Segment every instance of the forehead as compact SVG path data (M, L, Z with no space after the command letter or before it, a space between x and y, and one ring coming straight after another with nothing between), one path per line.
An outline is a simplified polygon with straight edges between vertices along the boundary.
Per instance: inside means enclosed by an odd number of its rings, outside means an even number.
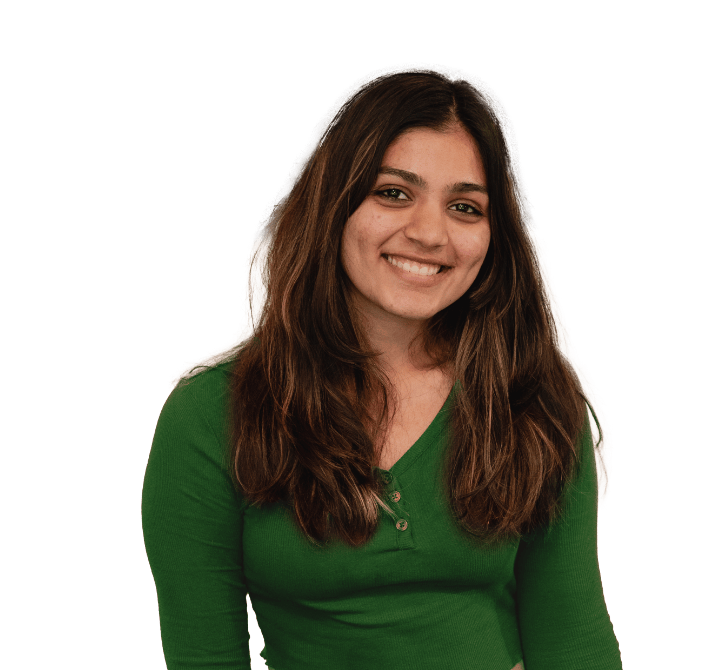
M447 131L439 131L427 128L413 128L398 136L388 147L383 157L382 165L407 170L422 176L430 183L438 179L445 180L485 181L485 176L482 158L476 143L470 134L463 127L454 127Z

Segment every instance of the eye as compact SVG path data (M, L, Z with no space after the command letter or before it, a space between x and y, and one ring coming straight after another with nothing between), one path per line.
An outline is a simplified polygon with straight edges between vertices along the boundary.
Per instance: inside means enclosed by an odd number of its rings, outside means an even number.
M473 216L482 216L485 214L474 206L467 203L456 203L450 207L457 207L459 212Z
M375 194L387 199L392 200L409 199L405 193L401 190L397 188L389 188L376 191L375 190ZM406 196L403 198L399 198L400 195Z

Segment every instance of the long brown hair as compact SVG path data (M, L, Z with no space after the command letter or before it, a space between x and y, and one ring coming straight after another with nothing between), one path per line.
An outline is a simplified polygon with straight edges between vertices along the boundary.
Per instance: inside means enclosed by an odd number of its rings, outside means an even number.
M421 346L436 366L447 366L459 381L450 417L451 437L442 475L456 520L469 532L489 542L513 540L553 521L562 511L560 501L565 483L576 475L579 458L578 440L587 420L586 400L576 375L559 350L556 330L533 247L526 229L521 200L501 125L487 98L465 80L453 81L433 71L412 71L382 76L361 87L340 109L301 172L289 195L276 207L267 230L269 248L262 275L267 297L253 335L221 359L233 361L231 383L232 426L229 462L236 487L255 507L280 501L294 509L296 522L310 540L321 544L334 537L353 547L369 541L379 522L385 486L376 475L376 440L389 421L388 400L395 392L377 361L381 352L370 351L350 307L349 281L340 261L341 238L346 221L370 193L388 145L404 131L421 126L441 131L459 123L476 140L487 178L491 243L477 277L463 297L430 318L420 336Z

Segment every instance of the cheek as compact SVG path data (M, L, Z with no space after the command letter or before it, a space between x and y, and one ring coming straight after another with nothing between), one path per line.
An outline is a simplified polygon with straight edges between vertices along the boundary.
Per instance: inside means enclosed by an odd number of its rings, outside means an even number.
M490 241L490 232L488 224L484 228L465 240L465 244L461 246L461 255L464 262L468 267L478 270L486 257Z
M348 221L343 232L341 243L341 258L343 266L347 274L351 276L355 275L363 264L362 259L366 251L367 243L365 239L365 232L363 227L358 219L351 217Z
M352 275L356 264L355 257L358 254L355 250L355 246L353 231L349 221L347 222L340 241L340 262L346 275Z
M379 215L364 211L361 207L351 216L346 225L343 235L343 251L350 257L363 257L367 255L374 255L384 239L383 232L383 219Z

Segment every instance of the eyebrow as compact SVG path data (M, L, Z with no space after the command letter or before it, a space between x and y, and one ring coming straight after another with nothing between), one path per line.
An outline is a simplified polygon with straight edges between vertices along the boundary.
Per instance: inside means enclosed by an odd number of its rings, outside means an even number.
M387 166L382 166L379 171L379 174L387 174L397 176L403 179L407 182L413 185L423 189L427 188L428 184L422 177L412 172ZM487 189L485 185L467 182L458 182L446 188L446 192L453 193L459 193L480 192L487 195Z

